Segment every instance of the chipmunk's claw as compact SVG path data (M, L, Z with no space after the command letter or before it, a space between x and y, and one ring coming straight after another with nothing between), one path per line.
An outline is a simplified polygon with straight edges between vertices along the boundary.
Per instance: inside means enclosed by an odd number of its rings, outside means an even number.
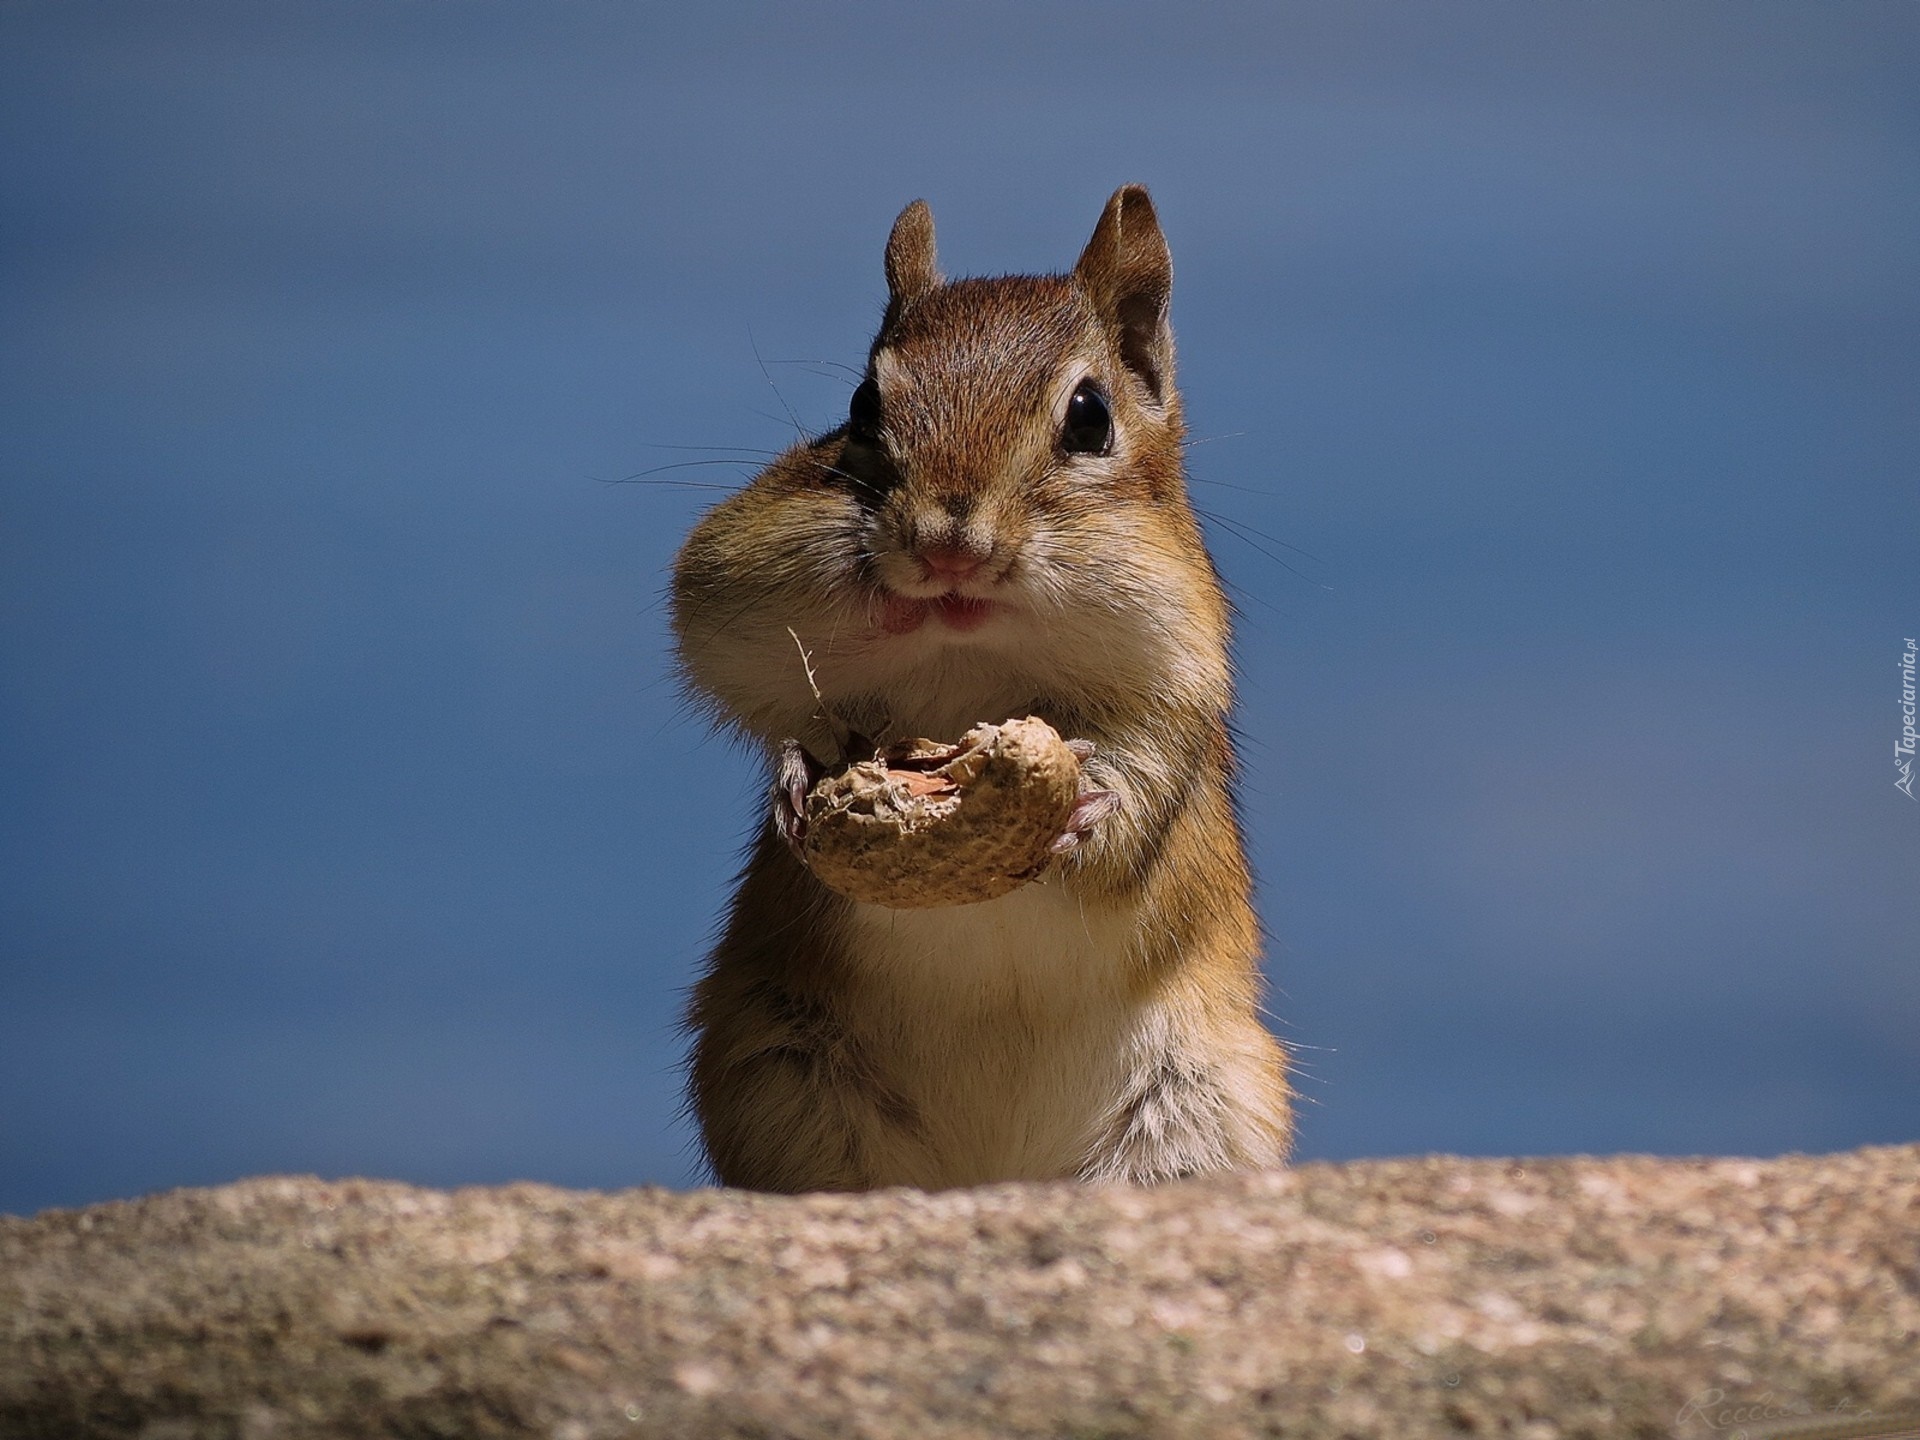
M1070 853L1088 839L1097 825L1118 810L1121 799L1116 791L1098 788L1082 773L1081 790L1068 817L1062 834L1051 843L1050 850L1055 855ZM1083 765L1095 754L1095 743L1084 739L1069 739L1063 742Z
M1065 831L1051 843L1050 849L1055 855L1069 853L1089 838L1097 825L1119 809L1120 799L1118 792L1094 789L1082 792L1069 815Z
M773 787L774 821L777 832L796 856L804 858L803 850L806 831L805 802L808 793L825 769L796 739L782 741Z

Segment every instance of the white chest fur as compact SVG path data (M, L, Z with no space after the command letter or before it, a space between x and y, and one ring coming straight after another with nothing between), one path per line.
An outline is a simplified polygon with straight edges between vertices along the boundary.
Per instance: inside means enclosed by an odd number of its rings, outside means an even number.
M1012 1176L1070 1176L1078 1174L1096 1137L1111 1120L1135 1065L1150 1049L1157 1018L1128 983L1135 923L1128 908L1086 904L1057 878L983 904L919 911L853 906L845 932L869 1027L859 1041L890 1087L911 1103L920 1122L873 1138L886 1181L939 1188Z

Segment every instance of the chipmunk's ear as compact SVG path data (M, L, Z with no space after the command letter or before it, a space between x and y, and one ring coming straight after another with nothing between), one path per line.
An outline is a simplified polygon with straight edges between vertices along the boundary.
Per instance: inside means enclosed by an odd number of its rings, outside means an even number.
M885 270L893 309L897 310L915 301L940 285L943 279L937 267L934 225L930 209L924 201L916 199L901 212L894 223L885 252Z
M1169 310L1172 274L1171 257L1148 192L1142 185L1128 185L1114 192L1074 270L1075 275L1118 344L1124 362L1143 379L1156 399L1164 398L1172 379L1173 349Z

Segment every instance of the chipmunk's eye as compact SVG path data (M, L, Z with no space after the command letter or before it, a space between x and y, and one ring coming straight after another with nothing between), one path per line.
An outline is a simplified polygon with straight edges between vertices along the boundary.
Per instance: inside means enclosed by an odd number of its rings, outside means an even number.
M1062 448L1066 453L1104 455L1110 451L1112 437L1112 423L1108 403L1100 388L1092 380L1082 380L1070 397L1061 438Z
M881 398L876 381L870 377L863 380L853 393L849 403L848 430L851 438L866 444L877 444L882 418Z

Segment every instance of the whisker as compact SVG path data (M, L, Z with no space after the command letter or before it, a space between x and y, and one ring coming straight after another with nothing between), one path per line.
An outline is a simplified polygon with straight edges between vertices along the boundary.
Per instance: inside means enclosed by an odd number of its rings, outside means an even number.
M710 459L673 462L635 472L606 483L624 483L671 471L689 468L702 468L720 466L738 468L756 463L744 458L727 458Z
M837 361L826 359L777 359L764 362L768 364L800 366L818 366L839 371L854 378L856 384L864 378L864 371ZM822 374L820 370L814 370L815 375Z
M1319 563L1318 558L1243 524L1218 513L1195 506L1197 513L1306 582L1320 589L1331 591L1333 587L1308 575L1283 557L1260 543L1262 539L1291 550Z
M1293 618L1282 607L1258 592L1222 574L1219 578L1223 588L1227 591L1230 605L1238 612L1243 602L1251 602L1269 611L1276 616L1285 619Z
M603 485L642 485L680 490L722 493L733 493L738 487L729 485L665 479L652 479L642 475L610 480L597 480Z
M846 471L826 461L816 459L815 463L821 471L831 476L844 480L857 489L877 500L884 497L884 488L876 482Z
M641 442L640 448L648 448L681 451L703 451L711 453L733 452L743 454L773 457L781 452L755 447L672 444L657 442Z
M1200 476L1189 473L1186 478L1192 483L1207 485L1217 488L1231 489L1239 492L1266 496L1271 495L1272 491L1256 487L1239 485Z
M1282 541L1242 521L1235 520L1243 530L1270 543L1316 563L1326 563L1322 558L1288 542ZM1269 494L1269 492L1225 482L1206 479L1189 474L1187 478L1192 482L1254 494ZM1215 512L1200 510L1199 512L1212 518L1225 519Z
M794 427L798 443L806 443L812 438L790 409L784 416L758 409L750 409L748 413L758 418L769 420L777 424L789 423Z
M758 350L757 343L749 326L748 333L749 343L764 379L779 401L797 436L802 439L806 439L806 432L798 417L779 390Z

